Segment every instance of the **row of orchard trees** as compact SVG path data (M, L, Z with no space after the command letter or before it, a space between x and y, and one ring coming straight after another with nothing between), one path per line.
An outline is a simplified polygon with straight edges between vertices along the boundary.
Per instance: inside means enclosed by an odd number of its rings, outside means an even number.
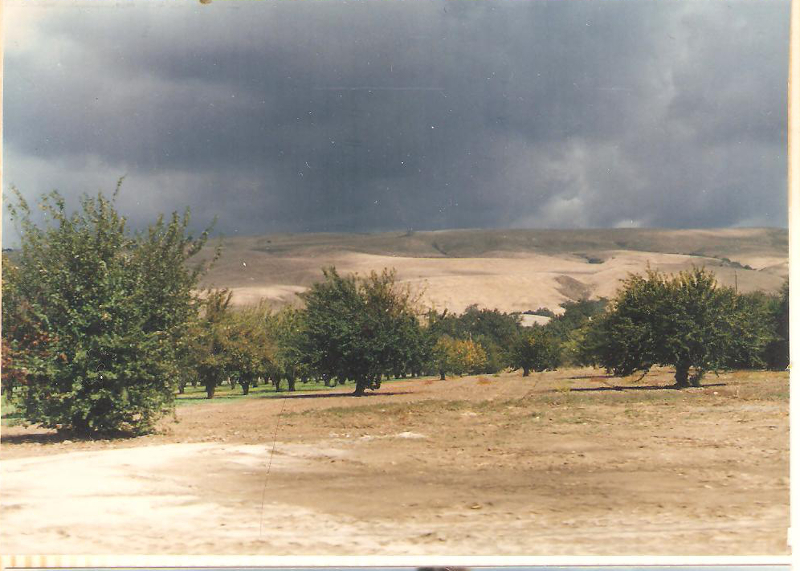
M178 388L180 392L187 382L202 383L210 397L223 381L240 384L246 395L250 385L260 379L271 380L279 391L282 380L287 380L289 391L294 390L296 379L320 381L328 385L354 382L356 395L379 388L384 378L414 376L495 372L509 367L508 353L498 354L500 343L515 340L521 330L518 317L471 307L462 317L423 310L409 287L397 282L395 272L387 269L364 276L339 274L335 268L323 268L323 279L301 294L302 308L287 307L273 313L267 305L235 310L230 309L230 292L224 291L206 291L200 312L190 331L186 365ZM500 322L506 326L503 332L492 328ZM494 337L486 337L481 331L492 331Z
M210 399L223 380L240 384L244 393L258 380L271 380L278 391L284 379L292 392L298 379L306 381L313 378L327 384L355 381L355 394L361 395L368 389L377 389L385 376L421 373L421 365L428 354L426 342L409 290L398 286L393 272L373 273L365 277L342 276L333 268L323 269L324 278L301 295L304 308L286 307L275 313L266 305L234 310L230 308L231 293L224 290L212 290L205 293L188 340L184 373L177 388L181 393L187 382L202 383Z
M460 315L423 310L410 288L397 282L395 271L372 272L365 276L341 275L332 267L323 269L323 279L301 294L302 308L287 307L273 313L265 306L234 311L229 308L230 294L224 291L208 291L193 334L183 384L190 380L203 384L210 397L224 379L241 384L245 394L250 384L261 378L271 380L278 387L285 378L291 391L297 379L312 379L327 384L354 383L356 395L379 388L384 378L429 375L457 375L498 372L513 365L515 344L524 331L517 316L472 306Z
M759 293L744 295L717 285L711 272L698 269L670 277L654 271L628 279L615 299L571 302L544 327L523 328L518 316L472 306L460 315L421 309L417 298L388 271L361 276L342 276L333 268L323 269L323 279L301 295L302 307L272 311L264 305L233 311L229 292L209 290L198 296L198 282L206 267L190 261L207 243L207 231L195 238L188 233L189 215L158 219L146 232L131 233L115 208L115 197L84 197L78 212L69 213L57 192L42 198L45 225L34 224L29 205L18 194L10 218L18 225L22 247L13 263L4 258L3 287L2 375L4 393L31 423L83 433L146 431L174 406L175 395L189 383L204 385L209 398L223 381L239 384L244 392L261 379L270 379L278 389L284 379L292 391L297 379L315 379L328 384L354 382L356 395L379 387L385 377L494 373L510 367L527 374L568 364L597 365L621 376L663 365L675 367L678 386L697 384L706 372L735 367L785 367L788 356L788 283L780 297Z
M762 292L740 293L733 288L720 286L712 272L702 268L694 268L671 276L648 268L644 275L633 275L623 282L615 299L583 300L564 303L560 315L551 314L551 319L545 326L521 327L516 317L493 310L470 308L461 316L430 314L429 328L439 339L436 346L454 348L459 344L477 342L477 358L470 372L495 372L503 368L522 369L524 377L535 371L552 370L563 364L600 367L617 376L625 376L638 372L646 373L654 366L674 367L677 387L698 386L705 373L729 369L761 368L786 369L789 356L789 286L787 280L778 296Z
M209 291L197 295L199 281L207 267L192 260L207 243L208 231L195 238L189 232L189 215L160 218L144 232L132 232L115 207L119 186L113 196L83 196L78 211L69 211L63 198L55 192L41 198L39 205L45 221L37 224L31 206L15 191L16 201L9 205L10 220L18 227L22 246L12 259L3 259L2 356L3 393L31 423L79 433L146 432L174 406L175 395L189 383L202 383L210 398L223 380L239 383L245 393L258 379L287 380L291 391L297 378L317 378L327 382L355 381L357 394L378 386L386 375L420 374L431 365L435 344L421 324L415 300L409 291L398 286L392 271L363 277L341 276L332 268L324 271L324 279L303 295L304 308L271 312L265 305L233 312L227 291ZM473 344L467 343L467 363L471 363ZM447 367L463 368L448 355Z

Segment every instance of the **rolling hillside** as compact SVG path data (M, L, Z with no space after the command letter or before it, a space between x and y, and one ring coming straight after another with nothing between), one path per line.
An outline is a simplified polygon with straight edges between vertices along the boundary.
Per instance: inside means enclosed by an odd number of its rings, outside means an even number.
M564 300L613 295L621 279L650 266L670 273L696 265L713 269L722 284L737 285L740 291L777 291L788 274L788 232L783 229L740 229L708 230L611 229L589 230L460 230L366 234L281 234L223 239L223 254L203 281L203 286L232 288L236 304L250 304L264 297L276 305L298 302L295 294L321 278L320 267L333 265L341 272L366 273L386 267L396 268L400 280L420 292L426 304L459 312L470 304L510 311L522 311L544 307L557 311ZM205 260L212 255L212 247L200 254Z

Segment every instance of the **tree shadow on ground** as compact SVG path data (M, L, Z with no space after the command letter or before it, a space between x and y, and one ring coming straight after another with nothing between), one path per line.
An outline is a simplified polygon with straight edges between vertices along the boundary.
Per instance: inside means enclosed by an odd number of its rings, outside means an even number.
M614 378L614 375L608 374L593 374L589 375L579 375L568 377L572 380L593 379L601 379Z
M88 442L102 440L108 441L113 440L129 440L135 436L129 433L119 433L88 436L65 432L49 432L45 433L21 434L4 434L0 435L0 445L43 444L41 445L62 443L66 441L77 442Z
M361 395L356 395L351 391L347 392L340 392L332 393L326 392L318 394L269 393L258 398L273 398L296 399L316 399L350 397L359 398L385 396L390 396L408 394L421 394L418 392L407 391L387 392L372 392Z
M618 385L598 387L578 388L571 388L569 392L591 392L614 391L642 391L665 390L682 390L688 388L710 388L723 386L727 386L727 383L714 383L710 384L704 384L699 387L686 387L680 388L675 385L655 385L633 386L624 386Z

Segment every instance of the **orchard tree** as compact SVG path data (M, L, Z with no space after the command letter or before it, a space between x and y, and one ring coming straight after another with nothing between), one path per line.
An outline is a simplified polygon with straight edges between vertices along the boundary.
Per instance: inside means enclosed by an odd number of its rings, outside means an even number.
M0 351L3 393L9 401L13 399L15 389L24 390L29 369L43 368L52 357L48 335L43 328L41 319L32 313L32 308L19 294L19 272L4 254L3 256L2 307L3 322L2 327L2 347Z
M443 335L437 339L433 348L432 355L432 360L435 368L440 376L440 380L446 380L446 374L454 372L460 368L456 360L454 347L455 339L447 335Z
M583 337L584 355L589 354L594 356L597 365L601 366L616 376L627 376L639 370L648 371L657 361L654 325L658 317L657 312L663 310L666 288L661 275L648 270L647 278L634 274L624 282L617 295L608 307L605 313L593 318L590 328Z
M787 278L784 283L779 296L770 303L768 310L772 317L773 329L773 339L767 346L765 350L764 360L770 369L783 370L789 366L789 282Z
M495 373L505 368L509 360L509 350L514 344L522 329L519 316L502 312L496 309L482 309L475 305L471 305L460 315L448 313L446 309L440 314L433 310L428 313L429 328L434 338L446 335L454 339L469 340L481 345L486 355L486 359L480 372Z
M584 366L594 362L593 356L585 351L587 334L589 331L592 320L602 315L608 303L607 299L602 298L594 300L567 301L561 304L563 311L560 315L553 314L549 322L543 326L547 333L560 344L560 362L564 364Z
M401 337L407 341L400 349L400 354L395 364L394 376L399 377L409 374L413 377L420 377L431 361L434 342L427 328L422 326L416 315L407 314L401 324L402 330Z
M39 204L46 218L42 226L34 223L29 205L16 189L12 189L17 201L9 205L9 212L21 235L21 251L12 268L5 268L3 315L3 337L16 359L15 371L22 371L24 389L15 396L25 419L42 426L85 434L122 431L137 433L147 432L159 418L172 409L179 364L179 340L183 338L197 305L192 293L204 268L189 268L188 261L206 244L207 232L196 238L188 234L189 215L160 218L144 233L132 233L115 206L120 184L111 197L83 195L78 212L68 213L65 201L56 191L42 197Z
M226 361L226 372L231 381L232 388L236 381L241 386L243 394L247 395L251 386L256 383L258 379L276 375L276 366L275 361L276 347L268 334L266 319L270 312L268 306L262 302L261 304L230 313L223 322L223 339Z
M591 300L586 299L577 301L568 301L559 305L564 311L558 315L553 315L544 327L556 338L562 343L568 340L573 332L582 327L588 322L598 315L602 315L609 301L604 298L599 299Z
M734 328L725 364L726 368L739 369L755 369L764 368L772 365L770 351L774 349L781 339L778 329L779 327L777 319L781 302L781 297L758 291L736 295L737 311L732 323ZM786 349L786 355L788 359L788 343Z
M457 357L463 368L461 374L478 374L486 370L488 359L487 353L481 344L470 340L457 340L455 346Z
M206 390L207 398L212 399L218 386L227 378L230 370L230 354L228 348L229 325L231 320L229 307L232 295L230 291L226 289L216 290L210 289L205 292L202 301L202 316L194 323L190 333L191 345L189 350L191 354L190 360L192 368L196 371L197 377Z
M287 380L289 391L294 391L297 379L309 378L310 374L308 366L304 363L300 348L301 334L303 330L303 312L295 307L288 306L275 313L268 314L265 319L266 323L267 334L274 347L274 367L273 372L277 390L282 377Z
M470 340L479 343L483 348L486 354L486 360L480 372L491 373L496 373L506 368L509 360L509 353L521 332L521 320L519 315L510 314L494 309L480 308L476 305L471 305L465 309L464 313L459 317L461 332L460 338Z
M476 374L482 371L486 364L487 358L486 353L481 344L468 340L455 339L447 335L443 335L437 340L432 352L434 365L440 376L440 380L445 380L447 374L464 375L468 373Z
M525 377L529 376L531 370L538 372L549 370L554 370L560 365L560 347L556 338L543 326L533 326L529 332L522 334L512 348L510 363L511 368L515 370L522 369Z
M718 286L714 274L704 269L696 268L671 276L649 269L645 276L634 275L627 280L606 314L594 322L594 332L589 337L601 365L621 375L630 374L638 370L647 371L654 365L671 366L675 368L676 387L698 386L706 372L726 369L743 361L756 363L771 337L769 321L763 311L730 288Z
M334 268L323 269L324 281L313 284L306 292L299 294L306 304L303 313L303 328L298 340L303 362L313 371L327 380L348 375L358 369L359 375L366 368L363 362L354 362L363 343L360 339L360 329L358 322L364 309L355 276L342 277Z
M603 319L603 313L589 318L579 326L568 332L566 340L561 343L561 358L563 363L573 366L580 366L582 367L598 365L598 345L596 337L597 333L596 322Z
M324 280L315 284L300 296L305 303L302 332L298 338L304 365L327 380L336 377L341 383L350 378L356 381L355 395L363 395L366 389L376 389L380 387L382 376L390 374L404 361L406 348L415 342L414 337L418 334L419 322L416 315L415 302L409 290L396 284L395 271L384 270L380 275L374 272L365 277L339 275L334 267L323 269Z

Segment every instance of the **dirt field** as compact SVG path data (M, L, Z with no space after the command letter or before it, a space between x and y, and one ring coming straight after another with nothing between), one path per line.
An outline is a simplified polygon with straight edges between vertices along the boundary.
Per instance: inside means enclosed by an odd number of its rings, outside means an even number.
M2 530L0 552L51 554L260 554L637 555L787 555L786 534L789 519L788 454L788 375L784 373L732 373L706 379L708 387L681 391L662 388L671 382L669 372L652 373L643 380L607 378L594 370L568 370L522 378L520 373L455 379L394 381L369 398L350 398L351 387L322 392L207 402L178 407L176 423L165 420L161 434L129 440L70 442L44 430L5 426L2 437Z

